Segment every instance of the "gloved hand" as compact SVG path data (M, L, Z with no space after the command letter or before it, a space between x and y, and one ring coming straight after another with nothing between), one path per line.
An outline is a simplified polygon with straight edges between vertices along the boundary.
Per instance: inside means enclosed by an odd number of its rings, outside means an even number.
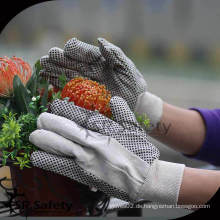
M77 76L82 76L97 81L102 84L106 85L107 89L111 92L112 96L118 96L124 98L127 102L132 111L133 111L136 106L137 99L139 95L146 91L147 87L145 80L132 61L123 53L121 49L102 38L98 38L99 47L94 46L80 41L74 38L65 43L64 50L56 47L50 49L47 55L42 57L40 60L41 65L43 69L40 74L52 84L57 87L61 87L58 78L63 72L66 76L68 81Z
M47 152L37 151L31 154L31 160L33 165L68 177L87 185L95 187L108 195L124 200L132 202L136 202L142 199L147 200L161 202L168 204L173 204L177 203L179 190L185 165L171 163L158 160L159 154L158 150L148 141L146 134L139 126L134 115L124 100L118 97L112 97L110 104L114 121L98 113L81 108L65 101L57 100L52 103L51 110L53 114L47 113L42 113L38 119L38 130L34 131L30 136L30 142Z

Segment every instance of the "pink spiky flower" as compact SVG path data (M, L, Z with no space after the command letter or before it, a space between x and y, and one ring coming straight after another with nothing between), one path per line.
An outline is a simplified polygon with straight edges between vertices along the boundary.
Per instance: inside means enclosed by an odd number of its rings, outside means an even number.
M31 76L32 72L31 66L26 62L22 59L14 56L11 58L9 58L5 56L4 58L0 57L0 97L9 97L12 95L13 89L13 80L15 75L18 75L24 85L26 85L27 82Z

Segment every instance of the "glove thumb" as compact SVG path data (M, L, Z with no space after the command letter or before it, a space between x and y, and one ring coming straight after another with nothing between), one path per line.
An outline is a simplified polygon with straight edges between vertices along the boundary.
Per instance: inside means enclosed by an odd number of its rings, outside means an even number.
M123 126L127 128L135 128L140 127L133 112L130 109L130 108L127 103L123 98L116 96L115 96L111 98L110 102L110 106L113 118L114 121Z

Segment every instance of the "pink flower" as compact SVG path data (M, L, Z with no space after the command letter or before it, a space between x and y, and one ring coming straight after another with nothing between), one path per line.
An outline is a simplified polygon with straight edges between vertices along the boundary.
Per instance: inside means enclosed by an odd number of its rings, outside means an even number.
M27 82L31 76L32 72L31 66L26 62L21 59L14 56L11 58L6 57L2 58L0 56L0 97L9 97L12 95L13 89L13 80L15 75L18 75L24 85L26 85Z

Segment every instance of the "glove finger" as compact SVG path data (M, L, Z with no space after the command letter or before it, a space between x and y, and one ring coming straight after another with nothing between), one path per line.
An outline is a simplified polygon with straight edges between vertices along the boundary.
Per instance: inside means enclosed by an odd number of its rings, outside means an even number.
M62 87L61 86L60 79L59 81L59 76L58 74L49 72L44 69L40 71L39 74L42 78L49 82L49 84L50 84L58 88Z
M40 63L43 69L41 70L40 70L39 74L42 78L46 80L51 84L54 86L59 87L60 87L60 83L58 78L60 74L60 73L55 71L51 72L46 70L46 67L51 64L47 64L50 62L49 57L50 56L46 55L40 58Z
M55 73L55 74L60 75L63 73L66 74L67 72L67 76L69 75L73 75L73 76L80 72L82 71L82 66L72 63L71 66L67 67L67 64L70 64L70 62L65 61L66 63L63 62L64 60L59 63L55 63L53 59L52 60L50 56L46 55L46 56L41 57L40 62L41 66L43 67L44 71ZM57 60L59 56L57 54ZM60 65L62 63L65 65ZM62 56L60 53L60 57Z
M49 63L56 65L54 66L59 66L64 68L65 69L75 70L80 72L84 72L88 71L88 64L77 61L74 60L64 55L64 51L61 49L57 47L54 47L50 49L48 53L49 55L49 61L46 62ZM45 68L46 68L46 66L42 66Z
M113 118L117 123L129 129L135 128L139 128L140 127L133 112L131 111L129 106L126 101L122 98L117 96L115 96L111 98L110 102L110 106Z
M66 75L68 81L74 78L74 77L81 76L88 78L92 80L95 80L102 83L104 75L102 74L102 70L101 66L94 69L92 65L90 67L88 64L84 63L84 64L77 62L75 62L75 66L72 62L71 66L65 65L67 66L62 66L51 61L49 57L50 56L43 56L40 61L43 68L40 73L41 76L47 80L49 80L52 85L60 87L61 86L58 86L60 84L58 79L61 74L65 74L65 77Z
M77 158L77 160L81 161L85 161L89 160L88 155L82 147L77 143L62 136L57 133L47 130L42 129L38 129L31 133L29 137L29 141L40 149L49 153L55 154L63 156L67 156Z
M116 65L119 71L121 66L122 70L127 70L128 68L128 62L129 60L121 49L113 44L109 42L103 38L98 38L99 48L102 55L106 60L109 65L113 67Z
M56 100L51 104L50 108L52 114L55 114L66 118L89 130L98 132L102 134L107 135L113 134L122 130L124 130L124 128L113 121L97 112L84 109L73 104L73 103L60 100Z
M87 123L89 118L96 114L98 114L94 111L90 111L75 105L74 104L73 102L69 102L57 99L57 100L54 101L50 106L51 113L56 115L64 117L72 121L85 128L87 128Z
M47 55L43 56L40 58L40 65L43 67L41 68L46 68L43 66L49 62L49 56Z
M81 145L85 147L89 146L89 148L92 148L93 144L95 146L104 145L108 146L109 138L109 137L102 135L99 133L84 128L75 122L67 118L46 112L39 115L37 122L37 127L40 131L42 130L44 131L43 136L46 131L49 131ZM45 140L41 140L39 141L47 145L45 146L51 147L52 143L47 143L50 141L47 141L47 137L45 137ZM50 137L51 142L54 142L57 137L55 135L53 141L52 136L53 135L49 134L47 135L51 137L51 139ZM58 142L60 142L58 138ZM69 152L68 148L67 151Z
M88 129L98 132L101 134L113 137L117 134L118 134L122 133L125 129L125 128L112 120L108 118L102 116L101 114L97 113L98 114L91 116L92 117L88 118L87 125L86 125Z
M96 62L102 57L98 47L82 42L75 38L72 38L65 44L64 49L64 53L65 55L70 57L73 59L78 61L87 63Z
M49 83L58 88L62 88L63 84L62 83L59 79L59 76L61 76L61 74L57 74L52 70L53 68L49 69L51 70L46 70L44 69L40 71L39 75L44 79L48 81ZM68 81L69 81L75 77L76 77L80 76L78 72L78 71L69 70L63 69L65 70L59 73L61 73L65 75L67 80Z
M44 64L45 69L42 71L45 71L51 73L49 74L54 73L59 77L59 75L65 74L66 78L67 76L67 81L69 81L75 77L81 76L99 82L103 81L103 76L102 72L98 70L98 67L94 72L92 68L93 67L86 68L88 67L82 66L81 67L77 66L78 70L74 69L70 69L65 67L62 67L58 65L49 62L46 64Z
M74 122L66 118L52 114L48 113L43 113L38 117L37 124L38 129L31 133L29 138L31 142L46 152L64 155L69 156L74 156L78 162L85 162L89 165L90 162L93 163L98 154L102 159L107 160L111 160L118 164L117 160L122 161L122 158L114 157L110 156L120 151L122 155L128 153L116 140L105 135L83 128ZM125 158L129 157L128 154ZM104 145L107 148L103 148Z
M52 63L49 62L44 64L44 71L51 73L55 73L57 76L58 78L59 76L60 75L65 74L65 77L66 75L68 81L75 77L82 75L79 71L75 70L62 67Z
M92 65L85 62L80 62L64 55L64 51L62 49L54 47L49 50L49 57L50 61L48 63L48 60L45 66L44 64L44 68L47 68L49 64L54 66L54 71L60 71L59 67L62 67L63 69L70 70L78 71L80 76L91 78L89 79L95 80L100 82L104 81L103 76L104 78L103 69L103 65ZM55 68L56 66L56 70Z

